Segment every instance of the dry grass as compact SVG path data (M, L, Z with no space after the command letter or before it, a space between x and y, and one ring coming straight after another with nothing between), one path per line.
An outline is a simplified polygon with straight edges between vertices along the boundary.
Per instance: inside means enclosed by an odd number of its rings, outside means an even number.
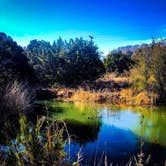
M129 83L130 81L129 77L129 73L124 73L123 75L119 76L118 77L116 73L106 73L103 77L98 80L109 81L113 81L117 83Z
M117 104L134 105L149 105L151 104L151 100L147 92L142 92L135 94L133 90L131 89L124 89L120 91L114 92L106 91L102 90L94 91L86 91L83 89L80 89L76 90L73 96L66 100L71 101L88 102L101 102L99 103L106 102L112 104Z
M105 102L110 104L131 105L149 105L153 102L150 95L146 92L140 92L132 88L132 82L128 73L126 73L122 76L118 76L114 73L110 74L106 74L101 78L97 79L99 80L83 83L78 87L74 88L72 88L60 87L54 90L57 95L59 100L68 101L91 102Z
M29 109L30 109L32 102L33 97L32 93L26 84L20 83L17 81L15 81L11 84L9 83L4 91L3 95L1 99L1 103L2 103L4 109L10 111L25 111Z
M80 87L72 88L60 87L58 88L53 90L57 95L59 100L72 101L91 102L108 102L112 104L118 104L119 102L119 94L120 90L124 88L129 86L128 79L126 76L121 77L117 78L115 74L106 74L105 76L95 81L85 82L78 86Z
M105 101L106 97L107 97L107 93L101 90L96 91L94 90L89 90L89 91L82 89L84 88L79 88L79 89L75 91L74 95L70 98L72 101L77 101L92 102L100 102Z

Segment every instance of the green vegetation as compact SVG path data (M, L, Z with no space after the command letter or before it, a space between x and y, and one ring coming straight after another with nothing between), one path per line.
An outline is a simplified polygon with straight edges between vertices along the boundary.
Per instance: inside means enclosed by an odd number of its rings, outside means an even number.
M164 40L153 40L151 44L147 45L143 45L139 47L132 52L127 51L129 52L124 53L121 51L114 51L109 54L108 55L104 60L104 62L107 72L111 72L109 73L115 72L117 75L124 74L128 76L130 81L131 87L128 88L130 89L123 89L121 94L122 98L126 98L128 96L128 100L132 101L129 103L132 104L136 105L143 104L154 104L161 103L159 102L165 103L166 86L165 81L166 83L166 76L165 72L166 68L166 46L164 42Z
M94 108L93 105L89 105L78 103L73 103L75 104L70 103L52 102L46 102L48 103L44 103L49 107L49 111L51 111L52 112L51 117L54 119L61 119L66 121L66 120L71 122L72 120L74 124L75 123L78 123L84 125L93 125L94 121L97 117L98 111L97 113L97 109L94 105Z
M118 74L123 74L125 72L129 71L134 64L134 62L131 57L131 53L125 53L127 54L120 52L122 51L114 51L110 52L104 60L104 64L107 72L114 72Z
M165 121L166 121L165 111L165 107L161 106L163 107L146 108L142 108L138 107L132 109L133 111L141 114L140 118L139 119L140 122L143 122L143 125L138 127L139 126L134 126L132 130L135 133L141 137L146 141L155 143L156 144L161 144L162 146L166 146L165 137L165 129L166 125Z
M160 42L153 41L153 42L150 46L146 46L136 50L132 58L136 63L136 64L131 71L131 79L133 83L133 87L136 91L143 92L147 92L148 95L152 102L152 103L156 103L156 100L164 102L165 98L166 90L166 83L165 85L166 79L165 71L166 69L166 46L162 44L162 42L158 41Z
M17 43L13 41L11 37L8 36L4 33L0 33L0 90L2 90L7 83L17 80L22 81L20 80L34 81L35 77L34 79L33 71L32 67L29 65L27 57L23 54L24 49L17 45Z

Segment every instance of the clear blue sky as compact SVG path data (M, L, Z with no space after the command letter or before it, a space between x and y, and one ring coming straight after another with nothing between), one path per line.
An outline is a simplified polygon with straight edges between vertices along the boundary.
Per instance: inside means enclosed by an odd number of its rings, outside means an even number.
M159 37L166 36L166 0L0 0L0 31L4 32L10 35L21 45L26 45L31 40L35 38L51 41L61 36L63 38L68 39L71 37L83 37L87 39L89 35L94 35L96 43L99 47L101 51L107 51L122 45L133 44L148 41L153 37Z

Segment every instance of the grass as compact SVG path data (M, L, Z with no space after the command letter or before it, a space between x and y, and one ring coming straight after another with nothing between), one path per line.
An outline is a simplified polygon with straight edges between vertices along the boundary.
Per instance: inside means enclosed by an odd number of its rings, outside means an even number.
M121 76L117 76L117 75L113 73L111 74L107 74L95 81L91 81L89 82L83 83L78 87L74 88L60 87L56 89L54 89L55 92L59 98L59 100L67 101L82 102L93 102L106 103L120 105L149 105L153 103L152 98L151 100L151 95L145 91L139 91L133 88L132 87L132 82L129 76L129 74L126 74Z
M74 95L69 99L72 101L76 101L91 102L101 102L106 100L107 93L101 90L96 91L94 90L89 90L89 91L82 89L84 88L79 88L79 89L75 91Z
M2 96L1 97L2 108L5 110L11 111L12 112L25 111L31 108L31 106L33 98L32 94L29 88L26 83L21 83L17 81L12 82L14 83L8 83L4 91Z
M16 81L7 84L5 89L4 89L0 95L0 101L1 105L0 110L0 118L1 116L0 123L1 125L5 124L5 122L9 121L10 117L16 118L21 113L28 113L32 111L33 109L34 96L33 89L29 87L27 83L20 82Z

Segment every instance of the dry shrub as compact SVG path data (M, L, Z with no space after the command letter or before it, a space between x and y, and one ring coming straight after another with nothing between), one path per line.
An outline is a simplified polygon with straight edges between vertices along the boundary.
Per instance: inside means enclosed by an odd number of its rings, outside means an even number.
M124 89L120 91L120 99L122 104L127 104L132 105L133 103L133 93L132 89Z
M87 91L81 88L79 88L79 89L75 91L74 95L70 98L72 101L79 101L94 102L100 102L105 101L106 95L106 93L104 91L100 90L97 91L93 90L90 91L90 90Z
M29 109L32 105L33 94L32 92L26 83L19 83L18 81L14 81L12 84L10 83L6 86L6 90L5 88L1 101L1 102L3 106L3 109L10 111L25 111Z
M151 104L151 100L147 92L143 92L139 93L137 96L136 94L135 101L135 105L147 105Z
M98 80L109 81L113 81L117 83L129 83L129 72L127 72L123 74L119 76L118 77L116 73L108 73L106 74L101 78Z
M122 90L121 90L120 94L121 102L122 104L133 105L148 105L152 104L152 101L150 97L146 91L144 92L137 92L137 93L132 89L124 89Z

